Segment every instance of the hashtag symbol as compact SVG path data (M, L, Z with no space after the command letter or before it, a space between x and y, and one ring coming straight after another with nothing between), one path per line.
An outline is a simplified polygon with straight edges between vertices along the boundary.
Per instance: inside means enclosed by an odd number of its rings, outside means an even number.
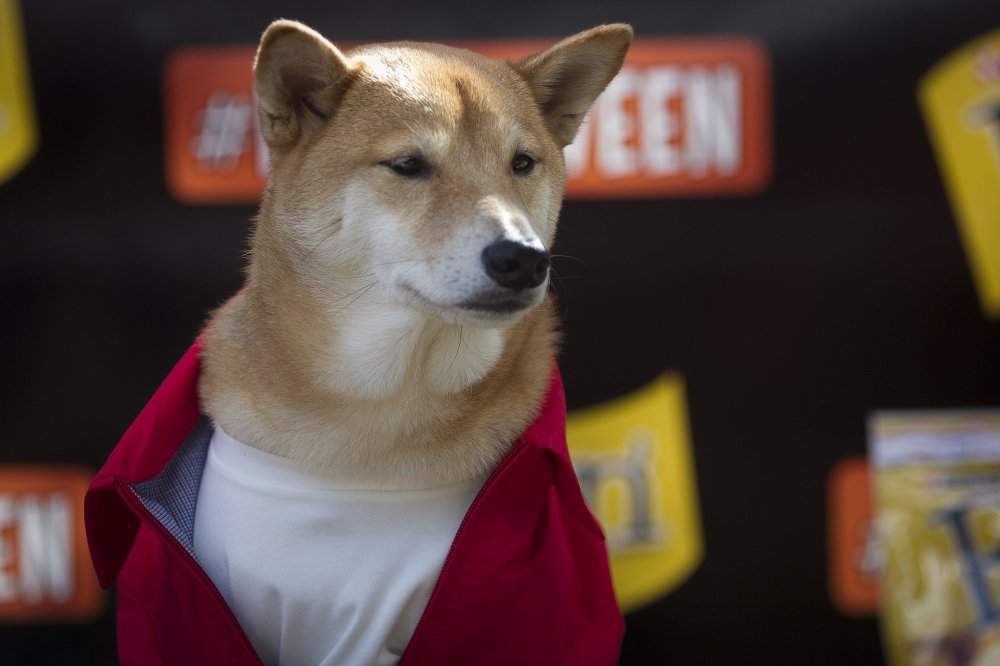
M220 89L214 91L209 97L205 107L195 114L195 123L198 133L191 139L191 149L201 169L208 171L214 171L226 173L235 170L241 156L249 150L250 144L249 140L252 127L252 107L247 94Z

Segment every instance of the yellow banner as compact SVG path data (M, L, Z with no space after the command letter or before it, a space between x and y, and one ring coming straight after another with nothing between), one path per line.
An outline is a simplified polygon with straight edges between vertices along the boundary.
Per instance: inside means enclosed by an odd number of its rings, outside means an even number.
M918 96L977 286L982 307L989 318L1000 317L1000 29L969 42L940 61L919 83Z
M567 434L572 457L587 501L606 532L616 593L623 611L628 612L659 599L690 576L702 559L703 545L693 461L688 430L683 380L678 375L666 374L641 389L614 401L571 413L567 420Z
M0 183L5 182L19 170L33 153L37 143L37 131L29 85L29 76L23 36L23 30L17 0L0 0Z

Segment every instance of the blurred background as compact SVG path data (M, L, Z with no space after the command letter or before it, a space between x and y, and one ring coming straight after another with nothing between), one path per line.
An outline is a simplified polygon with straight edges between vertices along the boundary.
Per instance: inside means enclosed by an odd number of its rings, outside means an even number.
M625 71L598 104L570 161L573 174L555 251L565 343L560 359L570 410L570 438L585 491L606 528L627 623L622 664L883 664L866 455L868 418L884 410L989 407L1000 397L1000 334L994 272L1000 264L1000 42L1000 4L975 0L812 0L796 3L763 0L461 3L172 0L168 2L0 0L0 656L3 664L114 664L114 594L97 595L78 523L83 488L214 308L239 288L249 225L265 168L253 124L250 66L254 44L271 19L303 20L338 44L405 39L456 42L494 54L518 54L598 23L632 23L638 37Z

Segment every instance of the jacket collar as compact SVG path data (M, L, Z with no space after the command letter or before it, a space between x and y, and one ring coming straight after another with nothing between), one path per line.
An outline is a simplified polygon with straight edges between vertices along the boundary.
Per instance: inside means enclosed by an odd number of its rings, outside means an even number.
M135 488L155 486L161 474L186 463L176 457L196 429L202 416L197 394L197 382L200 366L200 341L196 341L186 352L127 431L91 484L85 502L85 519L90 550L100 583L107 588L115 580L131 549L141 521L125 499L125 493L136 494ZM551 380L540 413L518 440L525 446L548 450L568 465L569 459L565 436L565 399L558 369L553 361ZM160 513L151 511L162 521Z

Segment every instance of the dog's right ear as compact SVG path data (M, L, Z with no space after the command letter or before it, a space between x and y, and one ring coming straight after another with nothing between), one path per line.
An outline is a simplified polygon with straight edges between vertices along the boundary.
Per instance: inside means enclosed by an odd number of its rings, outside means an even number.
M262 37L255 61L254 70L262 132L273 157L280 156L317 131L330 119L352 76L352 65L336 47L314 30L296 21L280 20L271 24Z

